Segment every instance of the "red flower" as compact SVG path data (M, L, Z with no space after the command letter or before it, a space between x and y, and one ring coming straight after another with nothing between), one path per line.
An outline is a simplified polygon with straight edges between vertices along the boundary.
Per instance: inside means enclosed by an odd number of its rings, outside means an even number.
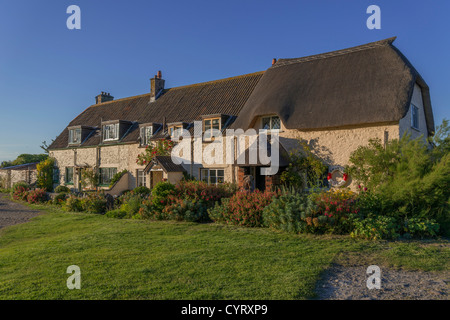
M343 180L346 181L347 181L348 177L348 175L349 174L345 173L343 175Z
M332 174L330 173L328 173L327 178L327 180L331 180L332 178Z

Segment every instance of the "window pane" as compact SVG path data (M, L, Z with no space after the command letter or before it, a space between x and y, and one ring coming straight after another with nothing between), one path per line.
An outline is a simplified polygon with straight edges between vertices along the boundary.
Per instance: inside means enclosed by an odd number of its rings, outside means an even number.
M210 176L215 177L216 177L216 170L210 170Z
M272 117L271 120L272 124L271 129L280 129L280 118L278 117Z
M266 130L270 129L270 118L263 118L262 121L262 128L264 129L268 129Z
M201 180L205 182L208 182L208 170L206 169L201 169Z

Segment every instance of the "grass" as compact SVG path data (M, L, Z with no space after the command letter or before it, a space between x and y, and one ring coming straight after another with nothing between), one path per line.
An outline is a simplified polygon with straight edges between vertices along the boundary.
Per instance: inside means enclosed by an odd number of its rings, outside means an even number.
M449 247L445 245L421 246L421 242L393 243L354 240L346 236L332 236L293 235L260 228L244 228L213 224L202 224L111 219L104 216L80 213L66 213L53 206L31 206L46 212L25 224L13 226L0 230L0 299L302 299L313 298L315 285L322 272L340 256L369 256L398 267L424 268L428 270L448 270ZM69 265L78 265L81 270L81 290L68 290L66 286L67 275L66 270Z

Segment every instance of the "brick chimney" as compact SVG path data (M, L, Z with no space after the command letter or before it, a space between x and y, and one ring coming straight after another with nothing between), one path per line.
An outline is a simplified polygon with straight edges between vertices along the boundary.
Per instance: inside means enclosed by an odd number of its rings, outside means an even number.
M99 104L105 102L114 100L114 97L109 94L111 93L107 93L102 91L100 95L95 96L96 104Z
M161 71L158 71L156 75L152 78L150 80L151 89L150 94L150 102L154 102L159 96L164 88L165 81L166 80L162 79L162 75Z

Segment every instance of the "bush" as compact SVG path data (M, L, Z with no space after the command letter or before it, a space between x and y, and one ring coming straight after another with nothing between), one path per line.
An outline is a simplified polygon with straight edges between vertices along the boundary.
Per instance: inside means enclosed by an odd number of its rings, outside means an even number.
M124 211L120 209L116 209L114 210L113 210L106 212L105 216L109 217L110 218L122 219L127 217L127 212Z
M63 209L67 211L74 212L81 212L84 210L83 205L83 203L80 198L73 196L69 196L69 198L67 198L66 202L63 206Z
M357 195L348 189L331 189L329 191L311 194L311 198L317 206L317 211L312 215L312 219L317 218L318 222L311 224L316 227L314 231L331 233L336 234L342 234L349 233L352 229L351 222L347 220L350 214L357 214L359 211L357 200Z
M46 158L48 159L44 160L37 164L37 184L39 187L44 189L50 193L53 188L53 173L54 169L55 159L51 158Z
M206 206L200 202L198 202L182 199L178 199L172 203L167 205L163 210L162 214L165 219L180 221L199 222L209 221Z
M31 204L40 203L47 201L47 194L45 189L36 189L28 192L27 197L27 202Z
M66 193L59 193L53 198L52 203L52 204L57 205L63 205L68 197L68 194Z
M13 185L12 190L12 191L10 192L15 193L18 188L22 187L26 190L29 190L30 188L29 184L25 182L18 182Z
M141 187L135 187L137 188L133 189L133 193L136 194L145 195L149 195L151 192L152 191L148 188L144 186L139 186Z
M168 199L170 195L174 195L175 193L175 186L172 184L168 182L158 182L152 190L152 198L151 196L153 206L155 210L157 210L161 212L168 203Z
M350 235L355 238L360 238L372 240L387 239L397 239L399 236L399 226L395 218L391 217L383 216L377 216L371 215L365 218L360 217L353 217L352 222L353 226L353 230Z
M264 208L272 202L272 198L278 194L269 191L263 192L257 190L253 192L245 191L239 191L232 196L228 201L223 201L222 205L218 204L210 211L211 215L210 216L214 221L223 222L236 225L251 227L259 227L263 226L262 215ZM217 207L219 206L224 206L221 208Z
M441 231L448 235L450 231L450 190L448 186L450 181L450 155L448 151L450 146L449 127L444 130L444 138L440 138L437 146L431 148L420 139L411 140L406 134L401 140L391 140L384 147L379 140L371 140L368 146L359 147L350 157L351 166L347 170L364 188L368 188L370 196L366 195L361 198L361 209L366 211L396 218L399 221L404 221L407 217L411 218L432 219L441 225ZM371 208L365 209L367 205Z
M66 186L60 185L56 187L54 191L56 193L70 193L70 189Z
M237 190L237 186L234 184L224 183L226 184L213 185L209 185L205 182L201 181L189 181L181 180L175 187L175 195L179 198L189 200L194 202L197 201L201 202L209 208L213 207L217 201L219 201L224 198L228 198L235 194Z
M97 193L93 193L88 195L85 199L82 199L82 205L83 209L89 213L95 213L97 214L106 212L107 201L103 195Z
M28 193L30 189L28 184L24 182L19 182L15 184L14 183L11 193L12 198L15 200L27 201L27 199Z
M296 192L294 193L286 193L275 199L263 210L263 217L264 225L273 229L277 229L289 232L298 233L307 231L307 225L306 221L308 217L310 217L317 211L317 207L308 195Z
M440 226L433 220L421 218L409 218L404 221L402 233L403 233L403 237L408 238L423 238L436 237L438 234Z

